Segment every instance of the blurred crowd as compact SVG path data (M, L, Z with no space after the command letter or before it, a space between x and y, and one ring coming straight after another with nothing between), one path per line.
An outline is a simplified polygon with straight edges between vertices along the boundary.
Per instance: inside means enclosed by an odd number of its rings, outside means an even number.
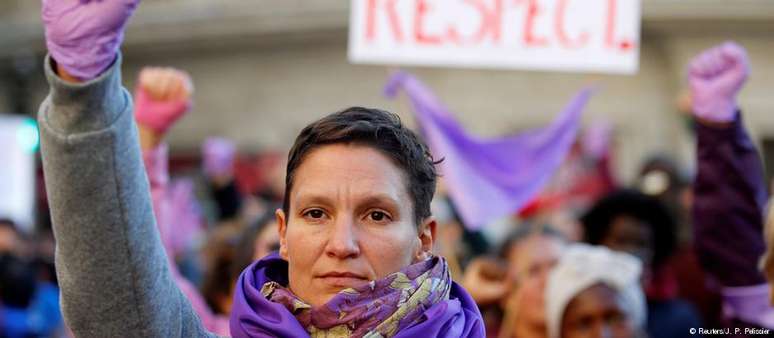
M614 158L614 129L607 125L592 125L579 136L554 178L523 209L495 223L478 228L466 225L442 181L431 206L438 223L434 252L448 260L452 276L470 293L482 312L488 337L635 337L674 338L688 336L693 327L764 327L771 324L770 307L758 308L757 317L732 304L735 300L745 302L744 296L735 297L729 288L762 285L756 264L763 245L761 194L768 188L752 176L760 175L760 163L742 125L738 111L728 120L695 125L692 130L698 139L697 173L689 173L670 158L657 154L644 160L634 184L622 184L611 174L610 165ZM235 284L242 270L280 247L275 214L283 201L285 160L274 153L243 155L232 141L214 136L204 140L197 161L176 160L163 140L173 125L189 111L195 90L187 74L177 69L148 67L141 71L134 97L136 119L159 232L175 279L210 332L229 335L228 321ZM34 235L23 232L10 220L0 218L0 337L68 337L59 306L58 282L54 262L54 238L44 216ZM724 53L737 53L736 47L724 46Z

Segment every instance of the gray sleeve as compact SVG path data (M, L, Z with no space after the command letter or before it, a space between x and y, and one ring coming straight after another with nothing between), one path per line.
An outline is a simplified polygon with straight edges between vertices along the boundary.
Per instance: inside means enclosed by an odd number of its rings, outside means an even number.
M62 309L67 325L77 337L215 337L204 329L199 319L172 279L155 223L146 175L144 170L133 117L131 95L121 86L120 55L116 62L98 78L82 84L66 83L54 74L49 57L45 63L46 76L50 86L50 93L40 108L39 119L44 174L56 244L56 267L62 294Z

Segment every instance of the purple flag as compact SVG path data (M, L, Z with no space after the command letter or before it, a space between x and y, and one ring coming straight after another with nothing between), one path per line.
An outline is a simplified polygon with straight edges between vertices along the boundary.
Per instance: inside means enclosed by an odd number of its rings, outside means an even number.
M482 139L467 133L449 111L420 80L405 72L396 72L390 79L385 88L385 94L393 99L401 88L405 91L411 102L422 133L435 158L444 158L440 168L448 187L450 196L468 228L477 229L493 221L518 211L540 192L543 186L558 168L574 143L580 123L581 113L591 94L591 89L584 89L575 97L550 125L513 135L488 139Z

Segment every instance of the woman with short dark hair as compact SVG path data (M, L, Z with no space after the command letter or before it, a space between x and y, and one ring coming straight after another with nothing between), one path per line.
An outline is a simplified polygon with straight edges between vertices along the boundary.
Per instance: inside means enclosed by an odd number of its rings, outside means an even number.
M280 250L248 267L238 280L230 326L233 337L484 337L484 330L479 311L467 292L451 280L446 261L431 253L436 224L429 211L436 184L435 164L425 145L392 114L381 110L353 107L328 116L307 126L300 134L289 156L285 204L276 213L280 236ZM78 337L181 337L210 336L171 277L157 231L133 120L131 98L121 84L119 48L125 24L140 1L43 0L43 16L49 53L44 67L52 91L40 109L41 148L48 195L57 241L57 266L62 288L62 303L67 324Z

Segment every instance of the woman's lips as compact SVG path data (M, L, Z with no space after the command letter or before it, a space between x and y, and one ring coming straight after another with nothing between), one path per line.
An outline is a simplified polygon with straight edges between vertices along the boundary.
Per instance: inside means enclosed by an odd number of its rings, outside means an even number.
M366 277L356 274L348 272L330 272L318 276L318 278L324 282L324 283L334 287L340 287L347 288L356 287L368 283L369 281Z

